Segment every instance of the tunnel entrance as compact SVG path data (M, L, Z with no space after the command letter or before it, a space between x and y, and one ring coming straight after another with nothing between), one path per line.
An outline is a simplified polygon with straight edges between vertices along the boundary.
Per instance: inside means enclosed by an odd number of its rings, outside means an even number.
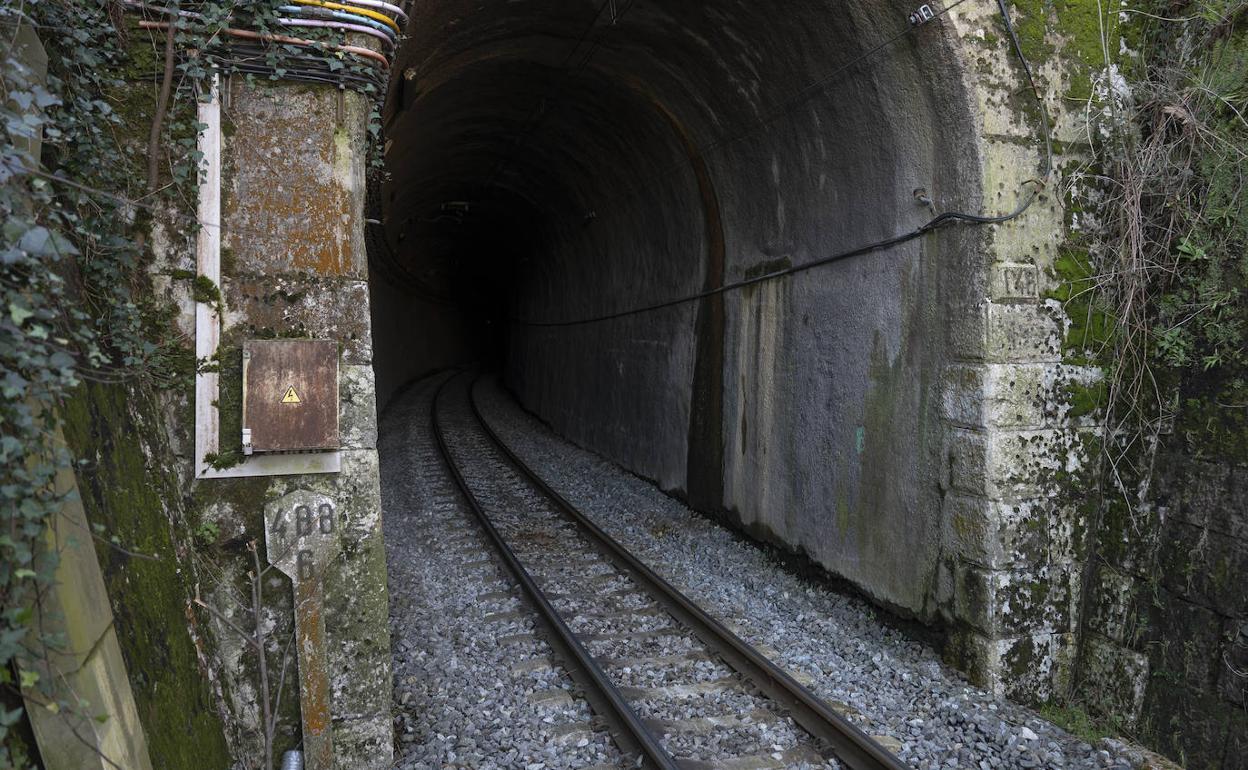
M396 65L384 113L387 178L376 199L384 226L372 255L375 363L381 405L405 382L445 366L484 361L496 366L521 403L562 433L691 502L833 567L890 605L928 615L939 550L943 429L934 393L950 344L985 280L973 234L944 231L808 271L668 304L917 229L939 211L982 209L976 114L952 36L942 19L912 28L907 7L894 2L761 4L726 0L673 8L643 0L546 2L443 2L418 5Z

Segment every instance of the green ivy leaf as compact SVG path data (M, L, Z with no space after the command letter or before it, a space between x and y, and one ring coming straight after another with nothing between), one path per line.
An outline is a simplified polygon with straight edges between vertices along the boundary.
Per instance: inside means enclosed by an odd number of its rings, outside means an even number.
M27 307L15 300L10 302L8 307L10 316L16 325L20 326L25 320L33 316L34 312Z

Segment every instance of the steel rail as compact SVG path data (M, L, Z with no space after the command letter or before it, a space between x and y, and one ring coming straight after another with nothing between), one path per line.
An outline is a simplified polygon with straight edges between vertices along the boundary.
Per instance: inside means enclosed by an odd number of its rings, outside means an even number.
M436 443L452 476L482 528L550 631L547 639L564 660L573 664L568 670L575 676L579 670L584 696L599 715L607 719L617 744L625 754L639 754L650 766L664 770L681 770L676 760L667 752L569 628L497 530L469 486L450 450L438 420L438 402L448 383L459 378L451 375L440 383L431 402L431 419Z
M786 708L797 723L814 736L825 741L837 758L853 770L908 770L907 766L868 735L832 709L829 705L709 614L652 570L552 488L512 451L482 416L476 401L474 388L479 380L470 385L469 402L474 416L491 441L528 480L539 489L569 518L623 571L630 575L670 612L728 664L776 702Z

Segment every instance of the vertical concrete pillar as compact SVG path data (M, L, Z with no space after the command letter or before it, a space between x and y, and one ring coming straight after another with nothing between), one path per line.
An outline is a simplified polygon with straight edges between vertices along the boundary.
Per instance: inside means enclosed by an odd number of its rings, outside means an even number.
M368 103L365 96L327 86L238 80L222 82L222 199L220 396L217 400L222 450L240 447L241 345L246 339L284 337L327 339L338 342L341 446L341 472L244 478L200 478L196 493L203 516L229 538L258 539L263 554L265 504L295 490L306 490L334 501L342 531L342 551L324 573L326 639L334 751L338 768L388 768L392 765L388 609L382 536L367 267L363 236ZM246 724L260 722L252 654L225 623L215 625L226 663L227 693ZM290 582L272 570L265 576L263 616L285 635L291 627ZM218 616L238 614L237 590L249 566L239 560L222 570L223 582L207 591ZM297 741L299 718L285 699L278 739L286 745ZM276 681L284 635L270 649L270 671ZM244 740L254 749L260 738L255 731Z
M1053 268L1067 233L1061 201L1062 175L1054 172L1024 215L984 232L983 284L952 346L955 360L946 367L942 415L946 423L943 588L956 629L947 652L952 661L990 689L1030 703L1049 699L1063 679L1073 651L1080 576L1077 540L1083 530L1082 513L1062 491L1062 479L1089 462L1083 439L1098 429L1089 417L1070 417L1069 389L1096 381L1098 369L1062 363L1065 316L1061 304L1044 296L1055 284ZM949 13L964 50L982 58L969 83L979 102L981 170L986 210L1008 212L1037 181L1045 158L1038 123L1017 57L1007 44L985 45L984 31L1002 28L996 2L972 2ZM1061 98L1065 85L1060 60L1052 60L1037 72L1053 122L1055 143L1080 157L1078 115L1065 115ZM1059 170L1068 157L1057 156L1053 162Z

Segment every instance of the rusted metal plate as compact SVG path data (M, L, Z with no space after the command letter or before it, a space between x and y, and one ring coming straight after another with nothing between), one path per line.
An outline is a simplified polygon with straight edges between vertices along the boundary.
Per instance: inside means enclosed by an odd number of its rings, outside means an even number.
M243 434L250 437L250 451L258 453L327 450L339 448L338 344L330 340L277 339L244 341L243 354Z
M333 499L306 490L295 490L265 505L266 549L269 562L289 577L293 583L304 756L307 770L334 770L328 659L325 632L323 577L327 566L338 554L341 546L338 513Z

